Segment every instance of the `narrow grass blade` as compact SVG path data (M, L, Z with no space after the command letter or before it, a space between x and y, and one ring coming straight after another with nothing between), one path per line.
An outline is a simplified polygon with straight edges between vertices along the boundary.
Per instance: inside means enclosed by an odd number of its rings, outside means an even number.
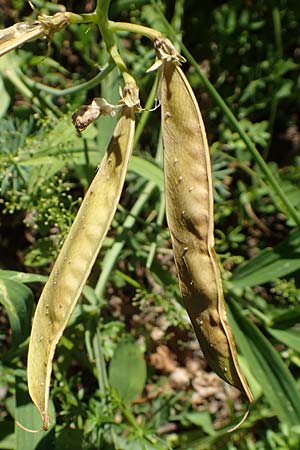
M229 315L231 324L240 349L247 360L250 368L259 383L260 383L266 399L280 420L290 428L299 425L300 419L300 399L299 390L295 380L278 353L266 338L251 321L241 314L236 303L231 300Z
M131 160L129 164L129 170L133 171L156 184L161 192L164 190L164 181L163 170L154 163L143 158L138 156L132 156Z
M28 337L30 332L31 320L31 313L33 305L33 295L31 290L26 286L16 281L10 280L11 279L0 278L0 302L4 307L8 315L12 332L12 347L15 348Z
M289 348L291 348L298 352L300 351L300 329L296 328L283 329L270 327L266 329L277 341L282 343L284 344Z
M24 283L45 282L47 279L47 277L42 275L31 273L20 272L11 270L0 270L0 279L8 279L15 282Z
M260 252L258 256L243 264L234 272L231 280L235 287L239 287L239 288L261 284L271 281L277 278L283 277L299 269L300 267L300 228L296 228L291 231L287 238L283 240L280 244L271 249L266 249Z

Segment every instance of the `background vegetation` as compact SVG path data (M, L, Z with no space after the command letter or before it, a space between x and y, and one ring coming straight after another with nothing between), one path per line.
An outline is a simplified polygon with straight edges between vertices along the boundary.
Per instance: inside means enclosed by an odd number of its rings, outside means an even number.
M119 75L114 68L99 78L99 68L107 64L107 54L97 30L88 25L74 25L54 35L50 45L46 40L34 41L0 59L0 181L1 185L0 248L1 353L0 374L0 449L44 449L168 449L283 450L300 448L300 240L299 231L300 135L299 130L300 68L299 2L291 0L174 1L116 0L111 2L110 13L111 20L136 22L157 28L177 43L189 61L183 67L195 91L204 117L211 149L215 194L216 249L220 259L231 323L238 343L241 363L256 399L250 418L235 433L226 434L226 425L236 422L242 413L243 404L237 393L212 373L203 358L180 300L164 212L162 157L159 111L145 112L139 117L134 153L121 202L108 237L56 353L52 383L52 425L48 433L30 434L14 426L14 419L31 428L40 428L40 419L27 397L25 372L28 339L34 306L57 253L104 152L114 126L112 118L101 118L79 137L71 123L71 114L81 105L100 95L114 103L118 98ZM118 37L122 55L139 84L143 104L150 110L155 99L155 75L144 73L156 57L150 42L138 36L121 33ZM1 27L7 27L21 20L35 18L40 11L51 15L61 7L55 2L33 0L34 12L25 0L0 1ZM59 2L72 12L92 12L93 1L77 2L71 1ZM286 196L279 196L278 184ZM208 78L220 96L207 82Z

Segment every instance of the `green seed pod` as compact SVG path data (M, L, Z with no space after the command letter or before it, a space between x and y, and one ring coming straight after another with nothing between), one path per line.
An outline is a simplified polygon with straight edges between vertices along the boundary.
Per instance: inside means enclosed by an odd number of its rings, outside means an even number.
M203 352L211 368L223 379L240 390L250 403L254 400L238 362L235 342L227 320L220 270L214 248L213 190L210 157L205 130L198 104L190 86L178 63L167 58L162 58L160 80L160 96L162 112L162 131L164 151L165 190L167 219L170 232L181 292L186 307Z
M120 116L106 154L103 159L95 177L82 203L45 286L35 312L29 346L28 361L28 384L30 396L37 407L44 421L44 430L48 429L49 424L48 407L50 381L52 366L52 361L56 346L65 328L86 281L113 219L123 187L129 159L132 151L135 125L135 108L126 106L126 101L121 110Z

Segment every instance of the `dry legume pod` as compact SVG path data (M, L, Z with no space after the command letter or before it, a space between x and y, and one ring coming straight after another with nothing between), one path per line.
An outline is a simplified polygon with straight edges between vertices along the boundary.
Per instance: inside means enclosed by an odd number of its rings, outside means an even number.
M58 12L52 16L42 15L39 16L37 21L33 22L20 22L8 28L0 30L0 56L1 56L31 40L49 36L55 32L60 30L68 24L69 20L68 13Z
M176 56L162 54L162 58L160 80L160 96L162 112L162 131L164 151L165 190L167 219L170 232L181 292L186 307L203 352L211 368L223 379L240 390L250 403L254 400L238 362L234 339L228 323L219 266L214 248L213 190L210 157L204 125L196 99L186 78L176 61ZM164 44L164 51L169 47Z
M120 116L106 154L88 191L82 203L45 286L35 312L29 346L28 363L28 383L30 396L37 407L44 421L44 430L49 428L48 406L50 379L55 348L65 328L86 281L114 216L123 186L133 143L135 123L135 108L124 105L121 111Z

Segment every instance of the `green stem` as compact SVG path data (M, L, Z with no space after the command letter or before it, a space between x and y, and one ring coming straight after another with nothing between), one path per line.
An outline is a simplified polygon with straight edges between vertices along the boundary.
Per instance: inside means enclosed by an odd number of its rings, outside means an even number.
M96 21L99 27L102 36L105 42L108 51L110 52L115 43L114 35L112 33L109 28L108 10L109 8L110 0L98 0L97 3L96 10L95 8Z
M68 19L70 24L80 24L97 23L97 17L95 13L79 14L74 13L70 12L66 12L65 15L67 15Z
M283 59L283 51L281 25L280 10L276 7L275 7L272 14L273 18L274 36L277 54L279 59ZM270 136L268 143L266 147L263 152L264 159L267 159L270 150L275 122L278 109L279 100L274 93L272 97L270 111L270 115L268 129ZM276 81L277 81L279 75L275 75ZM276 88L276 83L275 86Z
M77 23L85 24L90 23L98 24L103 38L108 48L112 48L115 42L112 32L129 32L142 35L148 38L153 41L153 40L164 37L162 33L154 29L142 25L124 22L116 22L108 20L108 13L109 1L106 0L102 2L100 0L97 5L96 9L94 13L86 14L77 14L69 12L65 13L68 17L70 24Z
M114 34L110 27L110 22L108 18L108 12L110 0L98 0L97 5L95 11L96 22L98 25L101 34L105 43L108 52L117 66L121 73L123 77L125 83L132 84L136 85L134 78L130 75L126 66L119 53L115 40Z
M140 117L140 119L136 128L134 139L134 149L139 141L139 140L150 115L150 110L153 106L157 91L157 78L156 78L153 84L149 95L146 102L143 112Z
M126 418L129 423L136 431L141 438L143 435L143 431L137 422L134 416L129 409L124 405L122 401L120 401L119 406L121 411Z
M114 61L119 70L123 77L125 83L132 84L136 84L134 78L130 75L126 66L123 60L120 55L116 44L114 44L110 49L109 53Z
M116 22L110 21L109 24L110 30L114 32L120 32L125 31L137 34L140 34L148 38L153 41L156 39L162 38L163 37L162 33L149 27L143 26L141 25L124 22Z
M278 7L275 7L272 14L273 18L274 33L276 46L277 53L279 58L283 58L283 50L282 35L282 31L280 13Z
M108 412L112 416L112 406L108 399L108 393L110 388L108 378L105 360L102 350L101 336L98 326L96 332L93 338L93 342L92 342L96 365L98 381L99 389L101 393L104 404L104 414ZM110 431L112 440L116 447L116 437L113 429L111 426Z
M184 13L184 6L185 0L177 0L175 3L174 9L174 13L171 22L171 24L177 35L181 43L182 39L182 24Z
M108 379L107 375L106 366L101 346L101 341L100 334L98 328L97 328L95 334L93 338L93 348L95 359L97 372L98 382L99 389L104 398L106 398L107 391L109 387Z
M97 21L99 24L99 19L101 20L108 21L108 13L109 7L111 0L97 0L96 9L95 8L95 13L98 19Z
M115 65L112 63L105 65L97 75L91 79L87 81L70 87L65 89L60 89L48 86L34 80L26 76L24 73L20 73L21 80L26 81L26 83L29 87L38 89L54 96L63 96L75 93L81 91L85 91L94 87L98 85L101 80L103 79L114 69Z

